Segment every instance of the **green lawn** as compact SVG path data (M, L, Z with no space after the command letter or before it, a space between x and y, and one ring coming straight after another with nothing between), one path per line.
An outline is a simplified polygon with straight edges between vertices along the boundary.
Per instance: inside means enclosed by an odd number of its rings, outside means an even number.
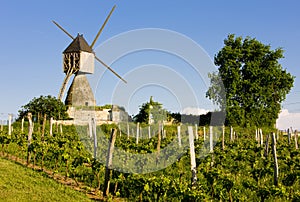
M39 173L34 171L30 169L7 160L0 158L0 201L64 201L91 201L85 194L78 192L47 177L43 176L43 173Z

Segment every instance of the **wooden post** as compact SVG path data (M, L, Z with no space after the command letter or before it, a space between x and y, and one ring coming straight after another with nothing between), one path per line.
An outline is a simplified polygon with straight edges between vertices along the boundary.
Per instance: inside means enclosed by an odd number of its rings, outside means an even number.
M103 196L107 196L109 193L110 182L112 165L112 161L113 155L114 145L116 138L116 131L117 130L113 129L112 130L108 147L107 159L106 162L105 179L104 185Z
M95 118L92 118L92 129L94 141L94 158L97 159L97 133L96 128L97 130L96 126L97 127Z
M119 130L119 135L121 138L122 133L121 126L119 122L118 126Z
M230 128L230 140L233 141L233 129L231 125Z
M24 118L23 116L21 123L21 131L23 134L24 130Z
M213 152L213 127L211 126L209 127L210 139L210 152Z
M177 130L178 140L178 144L180 148L182 146L181 139L181 126L179 126L181 125L177 126Z
M298 137L298 132L299 131L295 130L294 134L295 146L296 151L298 148L298 141L297 143Z
M93 135L92 123L92 119L90 119L88 123L88 127L89 135L90 139L92 139Z
M47 114L45 112L43 119L43 123L42 130L41 139L44 140L45 127L46 127Z
M138 121L136 129L136 144L140 143L139 142L139 125L140 125Z
M163 133L163 139L167 138L166 137L166 130L164 128Z
M275 133L272 133L272 148L273 152L274 164L274 185L277 186L278 186L278 177L279 173L278 164L277 158L276 147L276 142Z
M51 137L53 134L53 117L51 117L50 120L50 130L49 133Z
M194 145L194 135L192 126L188 126L189 141L190 149L191 166L192 177L191 181L192 183L192 187L194 187L195 186L197 181L196 168L195 150Z
M159 127L158 125L159 129L158 132L158 136L157 151L158 155L160 152L161 138L162 131L161 128L162 130L161 124L159 121Z
M8 135L11 135L12 129L11 123L12 121L12 114L8 114Z
M151 139L151 128L149 124L148 129L148 138Z
M129 124L127 121L127 139L129 139L130 135L130 131Z
M260 146L263 146L263 136L262 129L259 130L260 136Z
M3 131L3 120L1 120L1 131Z
M288 129L287 131L288 135L288 144L290 144L291 140L291 132L289 128ZM291 127L291 129L292 129L292 128Z
M60 134L63 134L62 123L61 119L60 121L60 125L59 123L60 127Z
M31 142L33 130L32 118L32 114L30 113L29 112L27 116L28 118L28 134L27 143L28 141L27 150L27 165L29 165L30 159L30 154L29 149Z
M203 128L204 140L205 142L206 138L206 130L205 125Z
M222 149L224 152L225 148L225 127L223 124L222 129Z
M258 141L258 133L256 128L255 131L255 140Z
M264 157L267 157L268 156L269 144L269 134L267 134L266 139L265 148L264 153Z
M195 124L195 139L198 140L198 126L199 125Z
M161 134L162 132L161 128L162 130L161 124L159 121L158 126L158 138L157 149L156 164L157 165L159 161L160 150L161 140Z

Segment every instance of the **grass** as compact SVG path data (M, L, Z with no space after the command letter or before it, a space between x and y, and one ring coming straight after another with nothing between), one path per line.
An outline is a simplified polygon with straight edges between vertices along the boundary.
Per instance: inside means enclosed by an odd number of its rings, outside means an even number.
M85 194L74 190L49 178L41 172L37 172L23 166L0 157L0 201L65 201L91 201Z

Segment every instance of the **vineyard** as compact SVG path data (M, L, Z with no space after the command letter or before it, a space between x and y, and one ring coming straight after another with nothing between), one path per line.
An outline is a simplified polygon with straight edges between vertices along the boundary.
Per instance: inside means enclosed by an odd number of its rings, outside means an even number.
M226 127L222 137L222 127L216 127L210 132L206 126L206 135L203 127L193 127L195 134L194 145L196 168L194 173L191 169L191 157L188 127L182 125L179 138L177 126L165 126L163 131L159 127L150 129L152 132L148 134L148 126L143 127L139 134L132 129L129 130L131 134L127 134L128 129L125 125L105 124L96 127L96 137L89 136L89 126L62 126L62 131L59 126L53 127L53 134L49 134L49 125L44 126L44 131L36 129L40 127L37 123L32 134L32 138L29 145L28 138L28 122L22 127L20 122L15 122L11 132L5 125L0 132L0 154L4 157L9 156L27 161L27 165L31 165L35 168L50 170L53 175L61 175L72 178L76 184L99 190L99 194L108 196L125 198L131 201L201 201L205 200L222 201L300 201L300 152L297 148L297 139L280 133L276 134L276 147L278 166L278 183L274 182L275 161L273 153L271 131L264 129L261 137L258 141L255 129L235 128ZM114 132L115 139L114 148L111 164L107 164L106 159L111 148L107 147ZM108 173L110 177L108 185L105 177ZM114 169L110 170L106 169L107 166ZM234 136L231 135L234 129Z

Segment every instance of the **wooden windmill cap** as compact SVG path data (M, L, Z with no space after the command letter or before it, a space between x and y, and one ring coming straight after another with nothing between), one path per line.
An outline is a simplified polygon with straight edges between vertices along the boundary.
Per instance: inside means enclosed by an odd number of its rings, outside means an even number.
M93 53L93 50L92 49L88 44L84 38L83 35L78 34L77 36L69 46L65 49L63 53L65 54L66 53L71 53L84 51L85 52Z

